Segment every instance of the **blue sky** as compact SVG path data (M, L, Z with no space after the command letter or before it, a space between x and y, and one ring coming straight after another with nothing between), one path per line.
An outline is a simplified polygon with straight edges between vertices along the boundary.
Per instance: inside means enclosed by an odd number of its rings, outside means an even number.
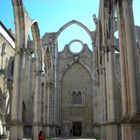
M23 0L24 4L24 5L30 16L32 18L37 20L39 24L41 35L42 36L47 32L54 32L58 31L60 27L64 25L66 23L74 19L79 21L85 25L92 31L96 28L93 22L92 15L95 14L99 15L98 14L99 0ZM58 40L60 51L64 46L64 44L68 44L72 39L79 39L83 41L83 43L87 43L91 46L91 41L87 33L78 26L74 25L73 25L68 28L62 32ZM14 22L12 4L11 0L0 0L1 9L0 16L0 20L4 23L7 28L11 28L14 29ZM140 0L133 0L134 13L135 23L136 25L140 25L140 18L139 14L140 12L139 8L140 4Z

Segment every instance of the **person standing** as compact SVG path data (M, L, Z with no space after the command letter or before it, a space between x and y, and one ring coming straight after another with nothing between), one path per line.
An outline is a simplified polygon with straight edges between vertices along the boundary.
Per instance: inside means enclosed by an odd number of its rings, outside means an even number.
M39 136L39 140L45 140L45 138L42 131L40 131Z
M70 136L73 136L72 128L70 128Z
M61 136L61 128L59 128L58 133L59 136Z

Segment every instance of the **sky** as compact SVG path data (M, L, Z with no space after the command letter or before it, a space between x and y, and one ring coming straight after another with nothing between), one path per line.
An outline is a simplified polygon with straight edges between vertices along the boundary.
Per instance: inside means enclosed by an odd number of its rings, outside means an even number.
M92 16L94 14L98 15L99 1L100 0L23 0L24 5L31 18L37 20L39 25L41 36L42 37L45 33L46 32L57 32L59 29L61 27L66 23L72 20L76 20L82 23L88 27L90 31L94 31L95 27ZM91 42L90 38L86 32L78 26L76 25L71 25L71 26L65 29L60 35L58 39L59 50L61 51L64 47L65 44L69 44L70 41L74 39L78 39L88 44L91 49ZM0 19L8 29L11 28L14 30L14 21L12 5L12 0L0 0ZM140 0L133 0L133 6L134 12L135 24L140 26L140 18L139 14L140 12L139 8L140 4ZM72 47L73 49L74 45L73 43ZM77 46L76 48L78 48L78 43ZM80 49L80 44L79 47Z

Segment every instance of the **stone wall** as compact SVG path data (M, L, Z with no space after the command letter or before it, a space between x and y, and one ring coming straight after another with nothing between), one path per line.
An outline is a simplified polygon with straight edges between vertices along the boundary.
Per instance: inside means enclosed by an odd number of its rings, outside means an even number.
M76 135L74 131L74 123L76 122L80 122L81 124L81 135L84 136L91 136L93 133L92 129L93 119L93 90L92 86L93 80L92 76L93 72L92 68L93 66L92 55L92 51L88 49L87 45L84 45L83 49L81 52L77 53L72 53L69 48L67 44L63 51L59 53L58 58L58 72L59 86L58 93L60 96L60 116L62 127L62 134L63 136L67 136ZM73 91L77 91L76 92L80 91L82 96L81 95L82 100L80 104L74 104L73 102L72 95Z
M6 127L5 129L4 125L6 126L7 124L7 129L9 129L9 122L11 120L7 120L8 122L6 122L6 117L7 115L9 118L10 104L10 93L8 87L8 82L13 79L10 79L11 74L10 76L12 70L9 66L9 62L12 56L13 57L15 55L15 51L14 48L15 46L14 42L14 38L11 34L1 22L0 23L0 135L6 134Z

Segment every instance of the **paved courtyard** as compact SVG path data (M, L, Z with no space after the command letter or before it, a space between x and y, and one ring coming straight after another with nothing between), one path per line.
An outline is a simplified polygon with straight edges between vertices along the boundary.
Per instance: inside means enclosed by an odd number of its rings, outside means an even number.
M62 137L60 138L52 138L52 140L95 140L97 139L91 138L70 138Z

